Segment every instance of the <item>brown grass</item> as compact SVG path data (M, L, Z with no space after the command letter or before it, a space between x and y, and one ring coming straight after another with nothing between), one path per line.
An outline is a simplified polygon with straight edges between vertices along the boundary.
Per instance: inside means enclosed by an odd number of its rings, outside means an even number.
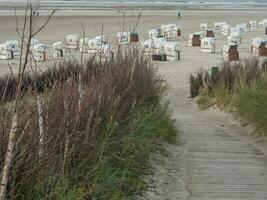
M12 199L37 199L42 197L46 199L55 198L54 189L65 178L74 185L81 182L86 182L84 192L88 198L95 192L94 185L96 181L93 176L100 166L111 139L127 137L129 133L128 125L131 113L138 108L148 108L159 103L161 95L162 81L157 75L154 66L137 52L133 51L117 57L113 62L97 63L90 61L83 65L72 63L63 64L58 67L53 67L36 77L36 88L32 76L27 74L23 84L23 99L19 107L18 135L8 190L8 197ZM14 92L14 81L9 78L0 78L0 86L5 103L2 103L0 111L0 157L1 169L6 149L10 126L12 101ZM40 159L39 150L39 137L38 114L34 96L36 91L40 95L44 112L44 136L45 144L44 154ZM123 144L116 141L112 149L123 149ZM81 109L78 103L81 96ZM82 88L82 96L79 89L80 84ZM3 87L7 88L4 95ZM80 73L81 79L77 78Z

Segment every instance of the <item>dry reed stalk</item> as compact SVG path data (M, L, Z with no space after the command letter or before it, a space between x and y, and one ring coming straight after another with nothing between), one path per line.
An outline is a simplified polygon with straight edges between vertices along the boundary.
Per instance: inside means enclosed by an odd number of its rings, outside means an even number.
M65 137L64 154L62 166L62 174L64 174L67 160L69 148L69 144L70 136L68 132L69 126L69 108L68 104L66 100L65 99L63 104L64 110L66 114L66 117L64 121L65 121Z
M37 97L36 101L38 114L39 130L39 158L41 159L44 155L45 150L45 146L44 129L44 118L43 113L44 115L43 109L41 97L38 95L37 96Z
M81 73L79 73L78 78L78 90L79 94L78 105L78 113L81 113L82 105L82 100L84 91L82 85L82 80Z
M88 119L86 132L85 141L88 142L89 140L90 129L93 117L94 112L93 108L90 112L89 119Z
M7 149L6 156L2 173L2 178L0 188L0 200L5 200L6 198L6 194L8 182L10 171L10 169L12 165L13 154L15 147L17 130L18 128L18 115L16 111L13 115L12 124L9 136L8 148Z
M16 139L18 127L18 118L19 118L18 114L20 99L21 101L22 92L21 90L26 68L28 63L28 58L30 54L30 49L31 39L43 29L47 25L55 11L54 10L45 23L44 23L35 33L33 29L34 23L33 9L32 5L27 2L26 7L24 18L24 23L23 30L22 34L20 34L17 27L17 32L18 32L22 42L21 49L21 54L19 64L15 98L13 116L9 136L8 145L7 149L4 163L2 173L0 189L0 200L6 200L7 187L9 182L9 176L12 164L16 142ZM26 49L23 63L22 61L23 45L25 41L26 30L27 26L29 27L28 32L28 37L26 41Z

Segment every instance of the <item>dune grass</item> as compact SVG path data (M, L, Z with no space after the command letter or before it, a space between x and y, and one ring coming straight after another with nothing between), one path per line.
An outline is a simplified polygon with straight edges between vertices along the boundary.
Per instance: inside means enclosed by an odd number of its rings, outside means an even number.
M139 194L147 188L144 177L151 172L149 160L152 153L165 153L161 142L176 143L176 131L168 113L167 106L162 104L162 96L166 87L153 64L137 52L128 52L109 61L102 63L88 61L87 63L79 64L70 62L55 66L45 72L34 77L30 74L26 74L23 84L23 97L19 105L18 136L10 175L7 195L8 199L25 200L57 199L62 200L93 199L129 199L134 195ZM2 169L10 127L12 104L16 81L10 76L0 78L0 89L2 97L0 108L0 169ZM36 103L37 96L42 101L44 125L44 153L40 155L40 148L39 121Z
M223 63L219 70L218 74L213 77L212 78L208 71L200 69L198 73L190 75L190 80L194 79L193 81L190 81L191 88L199 88L192 97L198 96L197 101L200 109L205 109L215 105L220 108L229 111L237 113L241 117L248 122L252 123L260 133L267 135L267 84L267 66L266 68L267 59L263 60L260 60L256 58L252 58L247 60L236 63ZM195 87L196 81L200 83Z
M241 88L238 92L237 96L236 103L235 103L237 111L240 116L256 125L256 128L263 131L263 133L267 133L267 80L266 78L262 78L262 80L256 84L254 86Z
M143 176L151 172L148 161L150 157L151 153L162 153L164 150L161 144L163 141L172 143L176 142L176 133L173 128L173 126L165 109L159 107L157 108L152 108L147 111L132 114L132 119L128 125L131 131L127 137L121 138L123 144L120 152L111 152L115 149L111 146L107 148L107 153L104 157L96 176L97 180L96 197L99 199L128 199L135 194L137 194L146 189L146 183ZM110 142L113 144L119 141L119 138L115 138L116 141ZM122 191L126 189L127 193Z

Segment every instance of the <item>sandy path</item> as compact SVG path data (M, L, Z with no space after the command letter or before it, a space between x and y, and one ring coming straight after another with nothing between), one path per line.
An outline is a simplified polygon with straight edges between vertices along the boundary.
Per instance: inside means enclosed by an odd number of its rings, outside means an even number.
M267 199L267 156L253 146L240 135L241 129L237 126L232 126L227 123L227 115L221 112L210 111L200 112L198 111L194 102L180 96L186 93L188 88L182 86L177 88L169 93L170 105L173 112L173 118L177 121L177 125L180 130L181 146L166 146L170 153L170 157L160 159L154 162L155 170L155 174L152 178L150 192L147 193L146 199L152 200L177 200L181 199L200 200L238 200L245 199L262 200Z
M168 98L172 112L172 117L176 120L178 129L180 130L181 146L166 146L171 156L154 161L155 173L150 182L150 192L147 193L145 199L154 200L215 200L246 200L263 200L267 199L267 155L250 144L242 135L242 129L237 125L229 123L228 115L220 111L198 111L196 103L187 98L189 89L187 83L181 84L176 81L176 74L179 70L177 65L177 69L168 70L160 68L167 76L171 87L168 94Z
M215 55L199 53L200 48L194 48L184 47L183 56L180 62L170 64L164 63L159 65L159 69L169 83L170 88L167 95L172 113L172 117L176 120L176 124L180 132L181 146L166 146L170 153L170 157L154 160L155 172L154 177L150 177L150 191L145 195L144 199L155 200L241 200L263 200L267 199L267 154L262 151L256 146L251 144L250 140L244 137L244 133L241 127L236 123L230 123L231 117L225 113L217 110L199 111L195 102L188 98L189 94L188 74L202 66L208 68L214 64L220 64L221 53L216 53ZM252 37L260 33L250 32L246 36L240 49L242 57L249 54L248 47ZM216 43L219 44L223 40L220 35ZM186 46L186 40L183 44Z

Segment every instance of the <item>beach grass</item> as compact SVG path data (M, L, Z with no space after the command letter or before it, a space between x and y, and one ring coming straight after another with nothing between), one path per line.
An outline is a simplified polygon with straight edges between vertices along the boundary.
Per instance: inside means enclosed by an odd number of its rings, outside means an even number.
M267 103L266 105L267 99L267 72L266 64L267 60L260 60L257 58L253 58L236 63L224 63L220 68L218 74L213 77L208 73L210 72L201 70L195 75L191 74L190 79L191 87L198 88L199 89L193 93L197 96L197 102L201 110L214 106L236 113L244 120L254 125L259 132L266 135L267 131Z
M82 64L75 62L62 63L58 66L51 66L51 69L37 75L26 74L23 84L23 96L19 106L18 135L16 139L16 148L8 185L7 198L19 200L26 199L108 199L128 199L147 190L146 175L152 173L150 161L152 154L156 153L165 154L163 142L177 144L177 133L168 112L168 107L164 104L162 99L166 85L151 62L136 51L132 51L105 62L95 62L89 61ZM0 125L2 132L0 136L0 168L2 169L7 146L11 120L16 80L12 80L12 75L0 78L2 101L0 108ZM38 98L41 102L43 123L44 135L40 136L40 113L37 107ZM45 141L41 147L40 137Z

